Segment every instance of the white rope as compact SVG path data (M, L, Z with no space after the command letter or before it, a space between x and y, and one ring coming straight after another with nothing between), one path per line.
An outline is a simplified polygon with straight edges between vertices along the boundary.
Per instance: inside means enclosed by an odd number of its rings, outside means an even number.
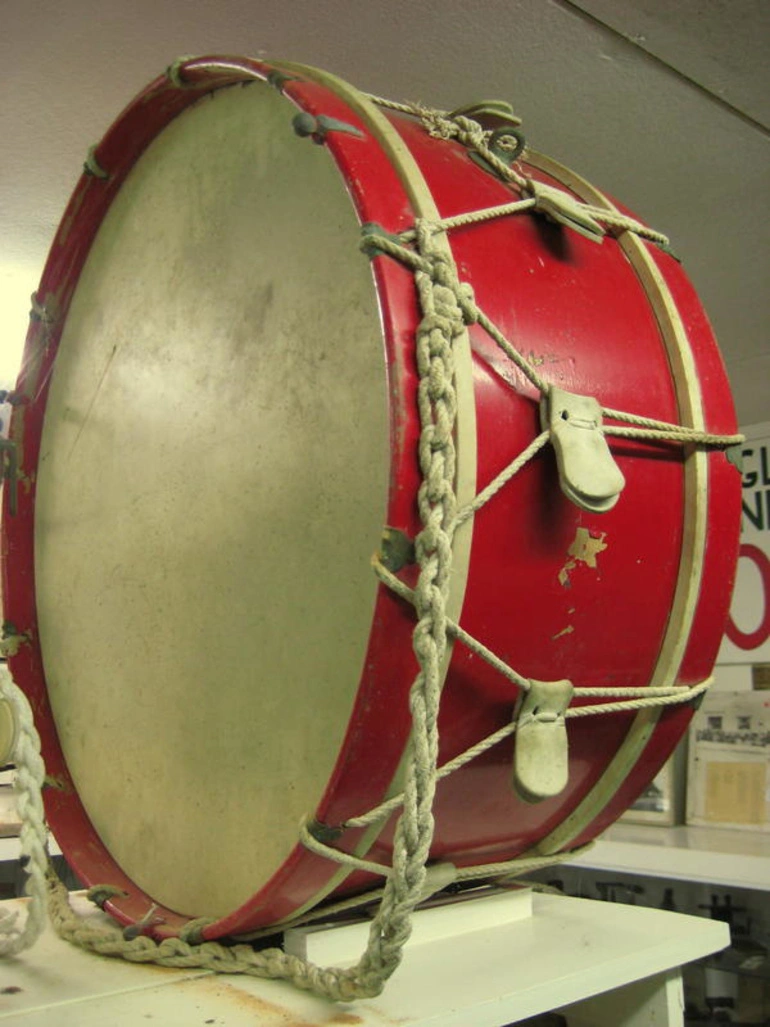
M536 207L536 201L533 197L511 203L488 208L484 208L468 212L449 218L440 219L430 223L429 230L435 233L484 222L495 218L517 214ZM413 240L416 234L414 230L408 230L400 234L399 238L406 243Z
M623 422L631 427L603 424L600 431L606 435L711 447L726 448L745 441L742 434L725 434L704 432L694 428L601 406L602 415ZM510 360L543 396L550 395L551 385L511 343L498 327L475 302L471 285L457 280L454 286L457 300L467 324L477 323L481 326ZM402 233L397 240L367 226L362 238L362 248L369 253L382 252L410 267L416 273L430 273L430 268L423 256L402 242L415 237L415 228ZM528 449L501 474L500 484L492 483L460 513L460 524L497 492L522 466L519 461L525 462L539 450L548 437L544 432L535 438ZM488 208L483 213L490 217L511 212L514 205L506 205L500 208ZM435 231L440 231L444 221L422 223L422 229L426 236Z
M396 827L393 844L392 868L360 967L375 974L383 984L396 968L411 931L411 913L421 899L425 886L426 870L434 829L433 806L438 748L437 720L442 681L442 667L447 646L445 609L452 563L451 533L456 513L454 489L455 455L453 434L456 411L454 341L466 329L457 299L459 286L449 259L434 247L432 236L423 223L416 224L418 251L432 267L416 272L415 279L423 315L416 334L416 354L419 379L418 400L421 428L418 451L423 479L418 492L418 506L423 527L414 544L420 571L414 592L417 621L413 634L413 645L420 669L408 698L413 723L406 764L402 814Z
M529 872L566 862L570 862L584 855L594 847L593 841L583 846L569 851L552 854L529 856L524 855L509 861L485 864L459 869L457 875L459 881L482 879L512 879Z
M0 697L12 707L18 726L18 733L13 758L16 768L14 787L16 802L21 824L20 836L21 862L27 872L26 893L31 896L23 926L18 928L18 914L6 914L0 924L0 957L14 956L32 945L45 927L47 890L46 875L48 865L47 836L41 793L45 772L40 752L40 740L34 725L33 715L27 698L14 683L7 667L3 662L0 666Z
M586 711L607 713L646 708L650 705L671 705L691 701L707 689L713 681L712 676L694 685L605 687L601 686L576 686L575 698L587 697L619 698L625 700L620 703L570 708L565 716L586 716ZM531 681L511 667L454 621L447 617L446 628L448 635L460 641L468 648L523 691L530 691ZM414 604L414 591L383 565L376 555L372 560L373 571L385 585L406 601Z
M475 320L488 334L505 354L534 386L542 395L548 395L550 388L550 383L540 375L530 363L509 341L503 333L480 308L474 306L469 313L473 315Z
M578 859L594 847L595 842L590 842L576 849L552 855L521 856L509 861L458 868L452 867L453 884L477 880L485 880L492 888L517 879L526 873ZM382 898L384 888L380 887L341 901L308 911L300 915L286 920L277 925L248 934L244 939L253 940L274 935L277 930L286 931L320 921L330 922L341 914L372 906ZM524 887L530 887L536 890L553 890L539 882L519 882ZM433 897L433 893L428 893L423 901ZM452 866L450 864L435 864L436 867Z
M519 674L467 632L451 618L447 617L446 622L446 630L448 635L461 642L487 662L516 686L527 691L530 687L528 679ZM414 605L414 591L399 579L382 564L376 555L372 560L372 566L375 573L383 583L402 598Z
M713 677L710 677L692 686L673 686L670 694L643 696L625 701L577 707L569 707L564 716L572 718L579 718L599 714L605 714L635 712L645 709L685 704L693 701L706 692L713 682ZM596 688L595 693L601 691Z
M677 442L685 444L696 444L727 447L741 443L745 440L745 436L741 434L726 435L699 431L682 426L671 429L667 428L625 427L610 425L603 425L601 431L605 435L633 438L644 440Z
M501 490L509 480L517 474L545 445L550 439L550 430L545 430L537 436L521 454L516 458L468 504L461 508L457 513L456 523L458 527L472 516Z
M299 835L299 840L304 847L316 854L356 870L388 877L392 875L392 867L367 860L334 848L324 843L313 834L309 828L307 818L300 824Z
M590 842L585 845L570 851L551 854L531 856L522 855L506 861L468 866L454 869L453 880L457 882L476 880L493 880L503 878L512 878L522 874L579 858L594 847L594 842ZM332 915L332 911L337 912L368 904L372 901L372 892L333 906L315 910L300 918L282 923L279 928L284 931L290 927L297 926L299 922L307 923L317 919ZM328 849L322 854L338 863L357 869L356 861L351 862L349 854L333 849ZM386 877L390 877L390 868L382 864L369 865L367 872L380 874ZM378 897L384 894L385 888L376 892ZM422 901L432 893L426 894L422 894ZM276 928L270 928L274 934Z
M506 738L511 736L516 731L516 722L512 720L502 728L485 738L437 769L437 780L443 779ZM366 827L385 819L398 809L403 804L403 794L399 793L362 815L346 820L343 829Z
M521 880L522 875L537 870L576 860L591 850L596 843L590 842L580 848L552 855L536 856L522 856L510 861L454 869L453 882L461 883L476 880L484 880L488 887L484 894L492 894L501 887L507 887L515 881L520 887L553 894L564 894L559 890L537 881ZM321 921L330 924L341 914L362 910L379 902L385 890L380 887L351 898L311 910L299 916L288 919L273 927L265 928L245 936L244 940L252 941L275 934L276 930L287 931ZM439 868L450 865L438 864ZM433 898L432 894L425 899Z
M713 684L713 676L692 686L681 686L621 689L617 688L598 688L576 689L575 696L585 695L593 697L631 696L619 702L570 707L565 712L565 718L569 719L616 713L632 713L648 708L681 705L694 701ZM437 781L445 778L515 733L517 726L516 719L479 741L437 769ZM343 829L366 827L385 819L398 809L404 798L399 793L361 815L349 819L342 825ZM330 855L328 846L325 855ZM335 854L340 850L331 849Z

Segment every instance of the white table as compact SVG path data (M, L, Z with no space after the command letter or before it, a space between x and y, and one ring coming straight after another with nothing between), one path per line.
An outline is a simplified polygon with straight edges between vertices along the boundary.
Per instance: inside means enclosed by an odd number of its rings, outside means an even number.
M503 893L471 913L459 906L418 912L416 937L407 949L403 963L378 999L337 1006L296 991L282 982L134 965L90 955L58 939L49 928L32 950L0 966L0 1018L23 1027L146 1027L155 1023L159 1027L255 1027L311 1027L350 1024L359 1027L499 1027L557 1008L568 1017L569 1027L671 1027L683 1024L680 965L723 948L729 941L728 928L722 923L658 910L549 895L533 895L531 916L517 896ZM329 943L317 935L309 939L311 957L340 950L339 929L329 933ZM93 917L104 917L80 896L74 896L75 907ZM355 926L341 944L359 947ZM22 906L22 899L1 904L3 908Z
M770 834L716 827L638 825L619 822L610 827L587 852L569 865L644 876L697 882L713 886L770 891Z

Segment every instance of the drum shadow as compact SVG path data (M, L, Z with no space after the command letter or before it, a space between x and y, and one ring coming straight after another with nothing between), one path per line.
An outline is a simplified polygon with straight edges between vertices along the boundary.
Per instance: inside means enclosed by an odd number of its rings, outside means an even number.
M536 510L534 522L539 527L533 538L533 544L544 553L551 553L555 546L560 550L574 537L575 506L564 494L561 489L555 452L548 446L536 457L541 463L541 469L533 495Z
M562 262L569 262L574 259L574 251L570 234L563 226L543 216L533 218L536 231L542 244L550 255L555 259Z

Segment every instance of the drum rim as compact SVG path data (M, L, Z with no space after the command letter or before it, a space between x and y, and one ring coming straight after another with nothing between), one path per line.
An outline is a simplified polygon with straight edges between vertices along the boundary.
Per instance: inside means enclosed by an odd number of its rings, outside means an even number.
M146 112L148 99L169 105L166 111L168 121L202 94L188 87L205 86L213 89L256 78L269 79L273 76L274 84L279 84L283 93L299 107L312 112L326 112L326 106L320 107L321 102L337 104L341 110L347 111L346 117L353 125L362 113L350 107L333 88L317 82L302 81L301 76L305 72L315 74L312 69L305 69L300 66L285 64L267 64L247 59L218 58L204 57L183 64L177 70L177 74L184 73L185 87L170 86L167 78L160 78L133 102L119 118L111 132L121 125L122 120L136 110L137 106L143 103ZM390 319L396 315L383 298L391 292L402 297L412 286L411 276L406 274L404 269L382 258L375 258L373 265L385 328L386 341L391 345L395 327ZM361 170L356 158L356 147L361 145L359 140L353 141L354 137L341 132L330 134L327 140L330 149L341 170L358 210L363 211L366 205L361 194L355 195L356 184L352 173L348 176L345 171L355 168ZM146 911L149 898L141 895L142 902L138 901L135 893L128 901L117 900L109 903L110 910L122 922L132 922L141 917ZM79 206L83 203L85 187L93 184L93 180L87 179L82 191L77 191L63 218L49 263L55 260L56 245L63 246L72 228ZM49 813L55 812L66 820L72 818L72 796L67 794L68 782L63 779L54 782L57 789L49 794L48 801ZM32 600L32 612L34 616L34 582L16 583L13 589L15 609L23 615L16 618L23 628L34 623L34 617L23 617L29 611L24 605L31 594ZM404 529L412 538L419 526L415 522L414 511L403 501L399 507L395 500L396 505L389 513L392 525ZM42 283L51 286L54 301L62 304L70 298L66 295L68 285L74 286L78 274L71 283L65 273L58 277L47 265ZM233 915L218 922L206 931L206 937L214 937L221 933L238 932L240 922L237 916ZM582 838L592 837L600 829L596 825L608 816L606 805L596 810L593 817L582 822ZM45 341L47 328L44 319L33 324L28 342L28 352L34 352L34 347L40 347L41 338ZM31 645L22 645L12 662L13 669L20 672L29 665L31 652L35 644L34 638ZM412 434L400 440L403 445L401 452L406 466L413 460L414 425L409 425L406 434ZM319 877L329 881L329 864L303 851L302 858L308 866L317 865ZM110 132L100 146L95 149L95 168L100 169L102 160L108 166ZM400 612L402 616L397 625L398 636L405 640L407 650L412 623L409 617ZM173 933L184 920L170 914L164 927L155 931L156 936ZM640 756L651 750L657 751L665 747L666 739L655 734L642 749ZM397 605L390 594L378 597L384 608L393 613L397 610ZM72 848L85 847L79 833L83 826L78 826L73 832ZM98 863L99 855L93 857L95 869L92 875L95 880L102 879L102 865ZM43 680L43 692L33 697L38 709L47 702ZM113 880L121 876L119 869L117 874L105 864L103 876ZM386 226L397 231L412 224L396 221ZM288 863L281 870L272 881L278 882L280 878L288 876ZM711 421L718 403L709 404L706 420ZM559 845L553 838L548 848L558 848L572 843L563 839ZM21 497L30 517L31 501L28 494ZM34 366L30 372L31 376L30 383L33 391L37 385ZM18 535L11 539L14 532L9 530L6 537L6 545L18 540ZM385 160L383 166L387 165L391 173L395 173L392 159ZM402 207L409 215L414 216L407 199ZM19 432L23 436L25 430L22 418L18 418ZM86 244L83 252L78 251L77 256L83 260L89 248ZM724 402L724 396L710 394L708 398ZM669 271L660 271L665 284L669 277ZM27 590L22 602L19 598L19 588ZM187 98L183 104L179 95L187 89ZM693 616L699 615L700 601L697 601ZM317 73L330 83L335 81L332 77ZM399 726L399 730L409 730L404 720ZM256 902L256 898L241 909L248 909ZM270 923L279 923L279 915L270 919ZM714 460L723 458L715 454L710 460L712 465ZM45 726L49 735L52 729L52 723ZM6 517L4 523L4 533L9 526ZM363 103L368 103L362 95L357 93ZM330 822L339 823L340 819L330 818ZM686 718L687 710L677 715ZM291 913L295 911L297 904L292 905ZM687 653L682 653L682 658L686 660ZM710 502L712 490L708 488ZM689 641L689 631L684 638ZM89 826L84 814L86 828ZM45 379L45 368L41 376ZM634 769L638 770L638 759ZM78 239L75 245L82 245ZM608 806L617 805L611 801ZM126 882L134 888L133 882ZM577 175L572 178L577 183ZM72 274L70 267L66 272ZM406 425L405 419L400 426ZM372 140L375 149L377 144ZM545 846L546 840L540 843ZM29 424L26 429L29 433Z
M148 85L122 111L89 156L54 238L36 296L17 391L29 398L13 417L11 431L26 459L24 468L32 487L22 489L17 516L11 519L5 509L2 526L4 551L24 552L28 558L4 562L4 591L9 618L23 626L24 642L10 658L11 669L30 697L38 719L45 762L48 768L45 808L55 834L77 873L88 886L108 881L127 893L109 900L107 907L121 923L135 923L155 901L130 879L107 850L91 822L69 774L49 700L38 630L34 555L35 477L49 384L68 310L89 252L113 199L141 154L175 117L215 90L259 81L274 86L293 106L311 115L343 113L354 126L354 133L331 132L325 141L361 222L379 219L394 233L412 226L422 206L430 216L433 198L407 150L376 107L353 87L317 69L237 57L206 56L178 62ZM386 523L413 538L421 528L412 501L419 480L413 467L417 441L416 375L394 340L413 336L418 316L411 274L383 258L373 258L372 266L386 349L391 451ZM237 935L259 923L276 923L305 906L314 905L351 873L298 845L268 881L240 907L207 927L207 936ZM380 803L395 787L410 728L406 702L391 730L391 746L380 755L385 774L367 776L357 795L345 797L349 816ZM389 619L390 648L401 653L402 678L411 684L415 668L411 650L412 617L386 588L377 586L372 622ZM475 421L471 386L459 419L458 431L467 437L462 474L467 501L475 491ZM455 617L462 607L472 531L471 521L465 528L464 560L456 561L451 603ZM347 744L347 737L317 810L340 812L335 790ZM157 905L162 925L153 931L157 937L175 934L191 918ZM374 209L362 183L386 169L391 178ZM284 896L280 890L300 864L304 870L305 896ZM384 827L351 833L349 841L364 856ZM403 302L404 289L409 291L412 324L404 325L403 307L393 301L393 293ZM362 686L356 699L347 733L354 733ZM382 122L392 145L383 145ZM397 380L402 396L396 398L393 379ZM367 161L360 159L363 135ZM415 490L402 486L411 477ZM470 364L470 348L466 338L466 359Z

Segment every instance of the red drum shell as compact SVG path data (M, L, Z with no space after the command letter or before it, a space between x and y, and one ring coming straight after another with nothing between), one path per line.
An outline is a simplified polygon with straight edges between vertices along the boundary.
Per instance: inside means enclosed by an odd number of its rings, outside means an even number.
M474 517L461 619L463 627L526 676L546 680L565 677L579 686L638 686L654 682L696 684L711 673L727 613L738 545L741 478L722 451L696 455L676 445L617 439L610 446L628 484L614 510L597 516L581 511L561 494L552 451L543 451ZM600 245L528 213L453 230L448 235L461 280L471 284L478 304L547 380L566 390L596 396L604 406L670 422L696 423L691 407L702 407L702 423L710 432L733 433L736 427L728 383L708 322L677 260L644 242L608 238ZM94 153L99 164L114 171L109 181L85 174L76 188L49 257L38 296L55 298L62 321L101 220L137 157L174 117L209 91L268 77L298 109L349 126L324 136L362 223L376 223L392 235L409 229L425 211L425 195L443 218L512 201L516 192L476 163L459 143L433 138L410 116L380 110L338 80L309 69L237 59L199 58L179 68L181 85L160 77L125 110ZM619 816L650 781L683 735L693 711L688 707L668 707L660 713L601 715L570 722L570 780L562 794L537 804L523 803L511 789L512 741L501 743L438 784L432 857L464 866L508 860L524 853L564 851L588 842ZM114 883L127 893L107 906L124 924L142 918L154 896L144 894L113 860L92 826L71 780L48 701L37 627L34 561L35 476L49 380L55 365L59 328L33 320L19 390L26 400L12 420L24 475L16 518L3 511L5 618L25 640L9 662L37 713L49 777L46 812L64 853L85 884ZM385 798L403 757L410 729L407 696L417 668L411 648L412 610L388 590L380 588L352 719L341 752L315 816L332 827L367 811ZM391 469L387 524L413 539L420 529L416 500L419 476L414 334L420 318L411 271L384 254L371 260L382 317L389 394ZM481 489L530 443L539 430L538 393L477 324L469 330L475 419L476 487ZM205 929L206 938L242 933L281 921L325 894L339 896L377 885L370 874L339 875L337 865L299 846L245 905ZM458 643L454 645L440 706L440 764L509 722L517 697L509 683ZM594 189L544 158L530 155L522 173L596 203ZM368 847L367 859L390 861L393 820ZM175 932L187 918L162 908L158 936ZM362 831L348 830L334 842L340 849L361 851ZM666 336L685 339L688 385ZM595 555L574 549L580 531L594 542Z

